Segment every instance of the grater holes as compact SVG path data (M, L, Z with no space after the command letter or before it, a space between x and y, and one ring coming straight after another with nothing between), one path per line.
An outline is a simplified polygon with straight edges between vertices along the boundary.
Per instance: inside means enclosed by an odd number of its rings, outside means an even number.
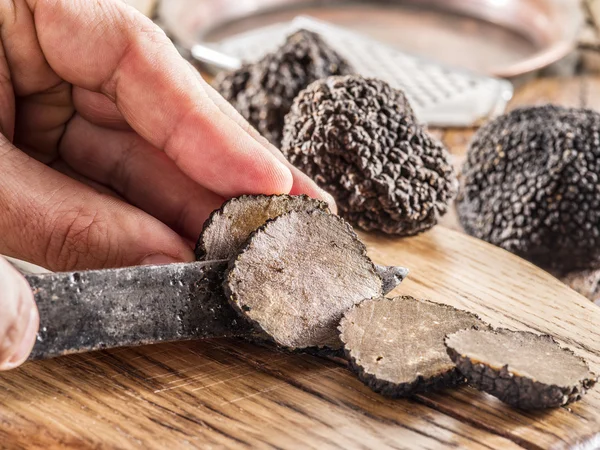
M502 81L443 66L424 60L348 30L309 18L301 17L289 23L279 24L233 36L221 42L216 48L232 56L245 56L245 60L253 61L259 59L266 53L275 49L284 41L286 36L300 29L306 29L320 34L326 42L348 60L358 73L366 77L380 78L394 87L403 89L414 108L420 121L429 122L431 117L436 122L441 117L455 125L468 125L473 123L472 102L477 101L487 101L482 95L497 97L499 93L510 96L512 92L509 85ZM491 87L482 91L482 85Z

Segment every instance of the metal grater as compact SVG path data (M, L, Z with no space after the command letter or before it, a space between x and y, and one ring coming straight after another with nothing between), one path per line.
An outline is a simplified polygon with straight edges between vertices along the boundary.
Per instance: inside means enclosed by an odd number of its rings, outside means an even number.
M382 79L391 85L404 90L409 98L419 120L432 126L445 127L472 126L501 114L512 96L513 88L510 82L449 67L404 52L352 31L305 16L300 16L289 22L271 25L233 36L208 47L201 45L192 48L192 56L201 62L231 69L238 67L242 61L253 62L280 46L288 35L300 29L305 29L320 34L326 42L348 60L360 75Z

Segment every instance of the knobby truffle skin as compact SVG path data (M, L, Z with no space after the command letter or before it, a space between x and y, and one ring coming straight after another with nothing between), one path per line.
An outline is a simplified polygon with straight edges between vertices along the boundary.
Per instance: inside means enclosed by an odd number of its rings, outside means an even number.
M343 57L332 49L315 33L303 29L288 37L282 47L253 64L247 64L235 71L221 74L215 79L214 86L260 133L276 146L280 146L285 114L289 112L293 100L300 91L316 80L332 75L351 74L353 70Z
M413 235L432 227L446 211L456 189L456 179L446 150L419 125L403 92L392 88L383 81L355 76L342 76L316 81L299 94L286 118L282 151L291 163L305 172L335 197L341 215L364 230L379 230L390 234Z
M592 110L566 108L548 105L518 109L491 122L477 132L471 144L462 172L461 187L457 203L460 221L468 233L519 255L541 266L559 273L596 266L600 258L600 115Z
M536 409L558 407L580 400L583 395L597 383L597 376L591 372L586 362L568 349L561 348L550 335L538 335L528 332L499 329L497 330L463 330L446 337L445 342L448 354L459 370L475 388L493 395L509 405L523 409Z

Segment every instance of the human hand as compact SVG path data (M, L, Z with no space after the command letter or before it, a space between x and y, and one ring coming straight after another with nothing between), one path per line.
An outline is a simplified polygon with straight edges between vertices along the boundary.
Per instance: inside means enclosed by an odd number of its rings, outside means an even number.
M15 368L24 362L31 351L35 342L39 321L38 313L30 287L22 275L7 262L4 258L0 258L0 371Z
M262 138L181 58L162 31L141 14L117 0L75 2L71 0L17 0L1 3L0 97L4 106L0 111L0 203L0 252L56 270L82 269L193 260L191 243L195 241L208 214L227 198L245 193L302 193L332 201L311 180L285 162L283 156Z

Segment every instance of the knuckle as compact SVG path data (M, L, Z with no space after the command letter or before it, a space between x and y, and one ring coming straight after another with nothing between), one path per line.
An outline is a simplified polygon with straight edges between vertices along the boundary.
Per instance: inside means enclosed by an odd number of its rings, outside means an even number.
M116 247L111 245L109 221L96 211L90 210L83 207L61 212L54 217L47 243L45 259L48 266L57 270L69 270L111 266L118 265L119 255Z

